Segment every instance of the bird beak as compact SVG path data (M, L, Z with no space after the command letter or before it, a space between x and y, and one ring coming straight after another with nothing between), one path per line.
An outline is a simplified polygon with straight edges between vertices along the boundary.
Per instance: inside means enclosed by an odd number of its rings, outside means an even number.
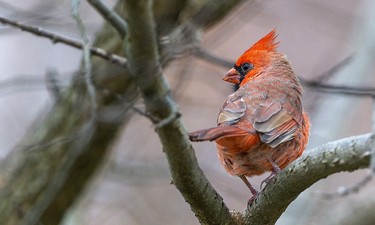
M223 80L227 82L229 82L235 84L239 84L240 82L240 75L235 68L230 69L225 75L224 74Z

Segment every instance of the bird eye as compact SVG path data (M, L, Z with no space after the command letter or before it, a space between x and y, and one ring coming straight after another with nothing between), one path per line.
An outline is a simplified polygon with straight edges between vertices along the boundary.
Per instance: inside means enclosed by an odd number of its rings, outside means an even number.
M246 62L246 63L241 64L241 69L243 74L244 72L244 74L253 68L253 65L250 63Z

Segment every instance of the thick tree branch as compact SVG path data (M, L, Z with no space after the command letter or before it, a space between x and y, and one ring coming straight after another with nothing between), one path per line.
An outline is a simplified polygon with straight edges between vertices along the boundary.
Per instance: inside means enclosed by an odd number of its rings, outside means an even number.
M345 171L353 171L361 168L365 168L369 165L372 147L375 145L375 140L372 134L362 135L343 139L326 144L305 152L302 156L287 167L268 185L265 188L250 208L246 211L245 220L246 224L260 224L269 225L274 224L292 201L297 198L299 194L316 182L334 173Z
M192 147L188 139L185 128L179 118L179 113L176 108L176 104L171 96L170 90L161 70L159 58L157 51L157 44L155 28L151 8L151 1L147 0L126 0L124 6L128 16L128 23L129 29L127 37L126 52L129 59L129 69L142 93L148 113L160 120L155 123L157 127L156 130L159 136L168 160L174 184L180 191L202 224L234 224L228 209L223 202L223 199L217 194L203 174L199 167Z

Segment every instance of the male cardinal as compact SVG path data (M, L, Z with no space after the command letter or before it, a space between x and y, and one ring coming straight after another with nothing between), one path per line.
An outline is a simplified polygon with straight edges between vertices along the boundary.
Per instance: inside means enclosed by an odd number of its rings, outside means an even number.
M272 30L240 56L232 68L224 76L223 80L235 84L235 92L230 94L222 107L217 120L217 127L205 129L189 133L190 141L215 141L217 144L218 156L226 171L232 175L240 177L250 190L253 196L249 200L250 204L259 194L246 178L255 175L259 175L271 170L271 175L262 182L267 183L285 167L300 156L307 145L309 133L309 119L302 106L302 89L290 63L284 54L277 51L278 42L275 42L276 36L276 31Z

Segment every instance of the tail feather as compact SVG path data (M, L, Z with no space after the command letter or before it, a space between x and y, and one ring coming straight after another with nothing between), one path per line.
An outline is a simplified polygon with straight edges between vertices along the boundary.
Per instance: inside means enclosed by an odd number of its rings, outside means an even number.
M249 132L237 127L233 126L218 126L220 127L215 127L196 131L189 133L189 137L191 141L199 142L202 141L213 141L217 139L226 136L224 137L237 136L247 135L250 133Z

